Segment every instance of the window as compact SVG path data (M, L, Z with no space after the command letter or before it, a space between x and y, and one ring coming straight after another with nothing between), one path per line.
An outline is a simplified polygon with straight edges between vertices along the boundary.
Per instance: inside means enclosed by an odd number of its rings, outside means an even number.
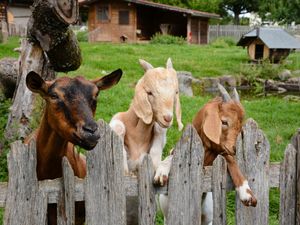
M97 8L97 17L98 21L104 22L108 22L109 20L109 6L107 5L99 5Z
M119 11L119 24L122 25L129 25L129 10L123 10Z

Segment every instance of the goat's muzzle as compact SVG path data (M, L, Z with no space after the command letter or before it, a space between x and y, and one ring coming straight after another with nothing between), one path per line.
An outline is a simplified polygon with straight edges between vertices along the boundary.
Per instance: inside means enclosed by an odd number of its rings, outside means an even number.
M86 150L92 150L97 144L100 137L100 130L98 125L94 122L92 123L87 123L78 129L76 133L74 133L75 141L75 143Z

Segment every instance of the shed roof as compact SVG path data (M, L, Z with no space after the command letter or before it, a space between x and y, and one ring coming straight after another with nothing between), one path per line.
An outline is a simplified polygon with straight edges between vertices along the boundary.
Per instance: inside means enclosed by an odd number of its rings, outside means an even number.
M215 18L220 18L220 16L218 14L205 12L201 11L183 8L175 6L168 5L166 4L158 3L146 0L125 0L123 1L135 4L140 5L157 8L165 10L170 11L176 12L183 13L196 17ZM99 1L100 0L79 0L80 5L84 4L88 4Z
M248 46L254 40L258 38L269 48L272 49L300 49L300 41L299 41L294 37L281 28L270 28L263 27L259 28L256 28L243 35L237 44L239 46Z

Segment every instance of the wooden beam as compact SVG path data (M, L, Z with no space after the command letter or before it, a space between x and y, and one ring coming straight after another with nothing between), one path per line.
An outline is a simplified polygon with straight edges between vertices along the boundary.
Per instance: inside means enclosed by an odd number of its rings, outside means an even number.
M39 189L43 191L48 197L48 203L57 203L62 189L62 177L57 179L51 180L39 181ZM131 176L124 176L124 183L126 191L126 196L138 196L138 186L137 177ZM271 163L270 168L270 175L269 180L270 188L279 188L280 163ZM75 201L84 201L85 196L84 192L85 180L76 177L75 182ZM212 190L211 182L212 180L212 167L207 167L204 169L203 190L207 192ZM0 207L5 207L6 198L8 187L8 182L0 182ZM235 190L230 176L227 174L227 179L226 190L229 191ZM155 187L156 194L166 194L168 189L167 187Z

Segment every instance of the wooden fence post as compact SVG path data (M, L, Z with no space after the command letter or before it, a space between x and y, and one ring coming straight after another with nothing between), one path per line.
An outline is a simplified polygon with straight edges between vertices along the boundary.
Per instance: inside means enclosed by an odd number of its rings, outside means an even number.
M142 164L139 167L138 184L139 192L138 190L139 197L138 195L139 201L139 225L155 225L156 213L156 212L155 189L153 185L153 181L154 173L153 164L150 156L146 155L143 160Z
M300 224L300 128L297 133L292 139L292 143L295 148L297 153L296 156L296 178L297 182L296 193L296 224Z
M225 225L227 224L226 219L226 196L227 174L227 167L225 159L221 156L218 156L216 160L215 160L213 164L212 181L213 203L213 225Z
M296 197L295 199L296 193L296 151L293 145L289 144L286 149L285 151L285 155L284 160L281 164L280 175L280 224L283 225L289 224L294 225L296 225Z
M270 146L268 141L264 134L258 127L257 123L252 119L248 119L245 125L242 130L242 134L238 136L237 147L237 152L236 157L240 168L242 172L246 177L252 190L258 201L257 206L255 207L247 207L242 204L238 196L236 196L236 224L251 225L268 225L269 209L269 164Z
M125 190L124 179L123 156L122 152L123 148L121 140L110 128L104 121L100 121L99 124L100 134L100 138L98 143L94 150L87 152L87 171L85 191L86 220L86 224L91 225L106 225L110 224L117 225L126 225L126 211Z
M74 225L75 223L75 179L73 170L70 165L68 160L65 156L62 161L63 175L63 181L62 190L57 206L57 217L58 225Z
M170 174L168 190L169 202L170 208L169 206L168 212L167 225L190 225L199 224L201 219L201 201L202 189L203 169L204 152L202 143L195 129L190 125L188 125L183 134L175 149Z
M33 141L28 145L23 144L20 140L11 144L11 149L8 155L9 182L6 203L4 225L11 225L21 224L25 225L40 224L42 225L46 223L47 205L47 200L44 194L39 191L38 183L36 173L36 148L35 141Z

